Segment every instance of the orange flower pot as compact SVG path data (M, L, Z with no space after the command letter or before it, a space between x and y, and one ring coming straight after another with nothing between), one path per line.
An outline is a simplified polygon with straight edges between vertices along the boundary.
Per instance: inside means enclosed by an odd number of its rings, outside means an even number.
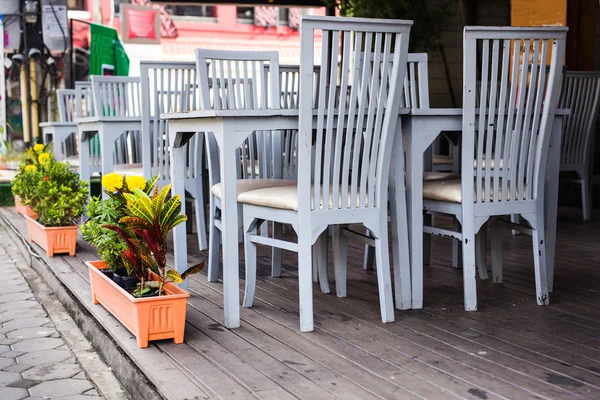
M71 256L75 256L76 250L77 232L78 226L52 227L47 227L37 222L36 220L29 216L25 216L27 224L29 239L30 242L35 242L47 252L48 257L52 257L56 254L63 253L67 253Z
M187 299L191 294L171 283L164 284L165 296L161 296L141 298L136 298L119 286L99 270L108 268L104 261L91 261L86 263L89 271L92 297L94 304L101 304L127 328L130 332L136 336L138 346L146 349L149 341L173 338L176 344L183 343L186 317ZM156 276L150 272L150 279Z
M28 216L34 219L37 219L38 215L28 206L21 204L20 199L18 196L14 196L15 207L17 213L26 216Z

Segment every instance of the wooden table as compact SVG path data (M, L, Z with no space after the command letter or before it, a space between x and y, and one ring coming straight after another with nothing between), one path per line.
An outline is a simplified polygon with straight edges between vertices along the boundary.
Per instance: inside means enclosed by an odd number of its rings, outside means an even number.
M410 114L402 117L404 146L406 151L406 179L410 252L412 308L419 309L423 307L423 194L423 184L424 154L441 132L461 132L463 109L459 108L413 109ZM556 236L556 226L558 202L558 187L560 167L560 152L563 118L570 114L570 110L557 110L552 127L546 174L545 196L546 208L546 253L549 287L552 289Z

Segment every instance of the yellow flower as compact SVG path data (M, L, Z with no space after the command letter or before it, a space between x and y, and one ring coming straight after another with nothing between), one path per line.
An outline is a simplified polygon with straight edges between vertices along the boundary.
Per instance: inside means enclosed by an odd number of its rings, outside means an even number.
M50 162L51 158L51 155L48 153L43 153L38 156L38 161L40 164L44 164Z
M137 188L137 189L144 190L146 187L146 183L147 185L145 178L142 176L127 176L125 179L128 190L133 192L133 190Z
M38 168L34 165L27 165L24 170L27 173L31 173L36 171L37 169Z
M42 144L36 144L33 148L35 152L39 152L43 151L44 147L44 145Z
M117 173L110 173L102 177L102 186L107 190L111 192L113 192L123 187L123 176Z

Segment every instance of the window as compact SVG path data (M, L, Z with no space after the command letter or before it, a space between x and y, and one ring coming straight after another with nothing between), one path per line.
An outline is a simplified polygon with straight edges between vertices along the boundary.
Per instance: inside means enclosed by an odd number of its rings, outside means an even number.
M209 18L211 19L216 18L215 6L187 5L165 5L165 9L171 16L176 17Z
M279 9L278 21L278 25L283 26L287 26L289 22L289 8L281 7Z
M68 3L68 9L71 10L86 10L85 3L85 1L83 0L68 0L67 5Z
M254 24L254 7L237 7L237 21L238 23L249 24Z

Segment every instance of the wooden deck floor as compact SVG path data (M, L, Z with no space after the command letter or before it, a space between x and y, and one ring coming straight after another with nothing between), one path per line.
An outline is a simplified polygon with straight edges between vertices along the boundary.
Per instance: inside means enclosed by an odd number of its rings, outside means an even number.
M265 248L259 254L259 279L254 308L241 310L242 327L231 331L222 326L222 283L207 283L205 273L193 278L190 287L192 294L189 302L185 345L174 345L171 341L156 342L145 350L135 349L135 343L127 334L117 338L125 350L156 385L165 397L171 399L213 398L232 399L258 398L265 399L397 399L412 398L447 399L600 398L600 221L581 223L578 210L560 209L555 287L549 307L538 307L535 301L530 237L505 235L505 284L478 281L479 312L463 312L461 271L450 268L450 245L445 239L434 239L432 265L425 267L425 306L423 310L397 312L395 324L380 323L375 271L362 271L362 247L354 245L349 256L348 298L322 294L314 285L315 333L299 334L296 255L285 253L283 278L270 278L270 258ZM82 260L95 258L92 250L81 241L76 258L64 257L65 271L85 302L87 273ZM108 331L120 333L118 322L89 301L91 313L107 320ZM190 262L206 258L206 253L196 252L195 235L189 235ZM3 209L2 213L21 231L25 226L17 216Z

